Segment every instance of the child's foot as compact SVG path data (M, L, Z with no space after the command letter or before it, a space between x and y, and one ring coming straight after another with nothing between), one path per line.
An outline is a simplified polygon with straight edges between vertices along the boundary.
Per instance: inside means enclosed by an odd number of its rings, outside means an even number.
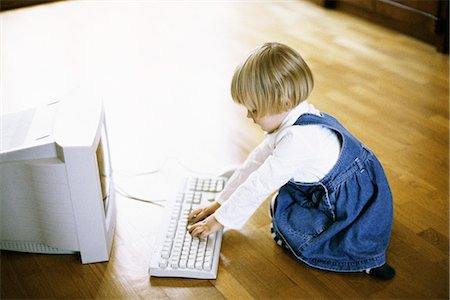
M366 273L376 278L384 280L389 280L395 277L395 269L386 263L386 264L383 265L379 267L366 270Z

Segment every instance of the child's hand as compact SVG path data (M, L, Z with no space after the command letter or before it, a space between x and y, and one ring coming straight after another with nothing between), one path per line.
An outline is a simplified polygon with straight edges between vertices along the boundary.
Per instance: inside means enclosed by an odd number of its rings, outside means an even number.
M202 221L196 223L192 225L188 225L188 229L192 237L197 237L201 239L202 239L211 234L223 228L223 225L218 222L214 216L215 215L209 215L207 218Z
M194 224L206 218L215 212L220 206L220 204L214 201L210 206L205 207L194 210L189 214L188 219L189 223Z

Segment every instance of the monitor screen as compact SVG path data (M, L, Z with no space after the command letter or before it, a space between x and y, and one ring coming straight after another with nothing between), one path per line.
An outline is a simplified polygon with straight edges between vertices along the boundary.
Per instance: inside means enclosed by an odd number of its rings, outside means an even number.
M99 173L102 195L103 202L104 206L106 212L108 208L108 202L111 191L110 192L111 183L110 185L111 175L111 166L109 154L109 149L105 122L103 122L103 126L101 126L101 134L96 153Z

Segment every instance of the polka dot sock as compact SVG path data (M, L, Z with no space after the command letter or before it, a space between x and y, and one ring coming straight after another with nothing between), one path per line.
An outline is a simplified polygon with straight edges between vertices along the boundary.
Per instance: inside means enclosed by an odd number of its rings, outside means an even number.
M281 247L286 248L288 248L286 244L278 235L275 231L273 227L273 226L272 222L270 225L270 229L272 237L277 244L278 245Z
M273 223L271 221L270 225L270 229L271 235L274 240L279 246L284 248L288 248L286 244L279 236L275 231L273 227ZM278 195L276 195L271 199L269 207L269 213L272 219L274 214L276 206L276 196Z

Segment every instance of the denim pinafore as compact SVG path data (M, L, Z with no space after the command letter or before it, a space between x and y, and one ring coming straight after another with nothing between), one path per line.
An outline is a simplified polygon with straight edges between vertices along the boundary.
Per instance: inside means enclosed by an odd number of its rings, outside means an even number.
M380 266L385 263L385 255L389 242L393 217L392 194L381 164L371 151L346 130L336 119L322 112L321 116L310 114L304 114L300 116L293 126L310 125L322 125L336 132L341 142L341 150L337 163L323 179L315 183L302 183L290 181L280 188L276 201L276 207L272 221L275 232L286 244L288 248L296 258L311 266L321 269L342 272L356 272Z

